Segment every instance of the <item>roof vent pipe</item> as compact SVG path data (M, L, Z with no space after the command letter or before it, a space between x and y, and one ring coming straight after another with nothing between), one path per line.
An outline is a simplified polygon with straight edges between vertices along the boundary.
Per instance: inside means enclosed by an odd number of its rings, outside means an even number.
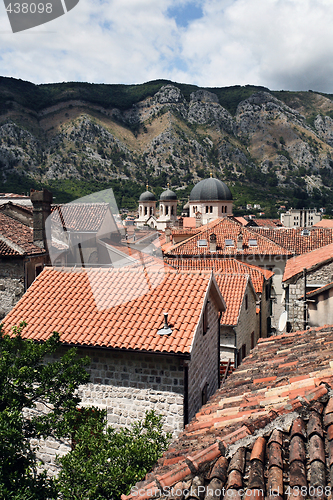
M167 321L168 315L168 313L166 312L164 312L164 327L158 330L157 333L157 334L162 335L170 335L172 332L172 330L168 324L168 319Z

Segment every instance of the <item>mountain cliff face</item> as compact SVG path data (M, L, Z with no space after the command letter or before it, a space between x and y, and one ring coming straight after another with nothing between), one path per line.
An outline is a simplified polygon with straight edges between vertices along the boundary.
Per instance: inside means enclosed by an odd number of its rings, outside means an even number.
M260 201L267 210L280 203L325 206L330 211L332 207L333 169L333 103L331 96L307 92L272 92L267 89L251 87L237 87L222 89L204 89L165 82L155 82L153 88L142 86L122 87L118 106L114 85L101 89L110 93L96 97L94 92L100 91L100 86L90 86L88 91L78 86L68 90L68 84L57 84L57 96L45 98L40 91L50 91L49 86L34 86L25 82L19 82L30 86L17 89L17 80L0 79L0 179L3 191L14 179L19 185L23 180L46 185L63 181L75 183L92 182L101 186L111 185L114 180L133 181L143 186L148 181L150 185L163 189L168 181L184 200L192 184L212 173L229 184L237 204ZM122 96L134 87L137 94L127 104ZM107 98L113 92L112 102Z

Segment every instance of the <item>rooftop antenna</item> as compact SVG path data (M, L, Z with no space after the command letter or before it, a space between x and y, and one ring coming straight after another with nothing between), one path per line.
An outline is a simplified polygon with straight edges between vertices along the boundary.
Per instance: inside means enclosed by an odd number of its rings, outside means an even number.
M157 334L162 335L170 335L172 332L172 330L168 324L167 317L168 319L168 313L166 312L163 313L164 317L164 327L158 330L157 333Z

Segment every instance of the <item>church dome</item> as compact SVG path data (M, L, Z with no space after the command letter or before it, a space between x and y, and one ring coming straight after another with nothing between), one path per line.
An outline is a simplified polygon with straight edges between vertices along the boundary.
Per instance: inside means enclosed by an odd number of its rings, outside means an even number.
M223 201L232 200L232 195L229 189L226 184L216 178L210 177L199 182L195 185L191 192L190 197L190 201Z
M168 188L168 189L163 192L162 193L160 196L160 201L176 201L177 199L177 195L173 191Z
M147 189L147 191L146 191L140 195L139 200L140 201L156 201L155 195Z

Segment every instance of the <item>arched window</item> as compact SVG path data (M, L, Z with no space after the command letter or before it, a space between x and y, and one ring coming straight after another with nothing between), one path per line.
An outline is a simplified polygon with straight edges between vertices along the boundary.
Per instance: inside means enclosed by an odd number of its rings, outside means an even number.
M224 211L224 207L222 205L221 210L222 215Z
M206 206L206 213L208 213L209 209L208 211L208 206Z
M171 214L173 217L174 213L174 206L171 206Z
M139 207L140 217L142 214L142 206Z
M148 214L148 210L147 207L144 207L145 213L146 216Z
M213 208L214 207L210 206L210 213L213 213Z
M167 204L165 207L165 215L168 215L169 213L169 208Z
M227 213L227 206L225 206L225 213Z

